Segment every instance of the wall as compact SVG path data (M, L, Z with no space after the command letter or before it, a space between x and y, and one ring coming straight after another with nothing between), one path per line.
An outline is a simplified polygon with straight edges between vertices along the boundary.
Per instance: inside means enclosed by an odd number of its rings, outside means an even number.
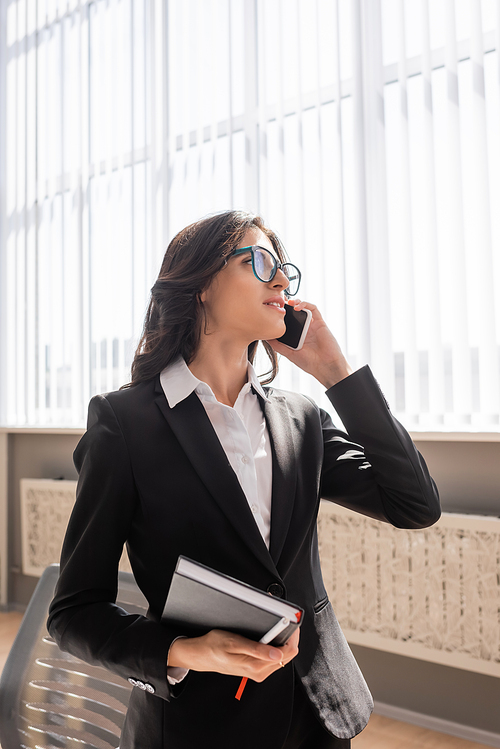
M22 608L26 606L38 581L36 578L22 574L20 493L20 478L55 478L76 479L77 475L72 459L72 454L80 437L76 434L42 434L10 433L8 439L8 476L9 552L8 597L9 603Z
M500 679L354 645L352 649L375 699L374 700L457 723L500 734ZM443 511L500 516L500 442L452 442L415 440L417 447L425 459L430 472L438 486Z
M421 441L415 440L415 443L425 459L431 474L439 489L443 511L456 512L500 516L500 442L463 442Z
M500 679L454 668L358 646L353 644L351 648L376 701L456 723L495 733L500 734Z
M500 734L500 679L455 669L353 645L354 653L376 700L417 712ZM443 510L479 514L500 515L500 442L450 442L430 441L416 441L439 488ZM72 453L79 439L77 434L18 434L9 434L9 567L9 601L22 608L28 602L37 580L21 574L20 514L19 509L19 479L23 477L40 478L64 477L72 480L76 475L72 462Z

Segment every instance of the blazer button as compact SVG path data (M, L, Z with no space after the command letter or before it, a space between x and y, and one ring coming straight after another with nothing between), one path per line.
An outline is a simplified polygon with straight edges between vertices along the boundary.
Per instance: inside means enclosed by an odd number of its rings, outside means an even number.
M267 587L267 592L276 597L283 597L284 593L284 589L282 585L278 583L274 582Z
M140 680L137 680L137 685L141 690L145 691L146 689L145 683Z
M150 683L146 683L145 686L146 691L149 693L154 694L155 692L155 688Z
M129 683L134 687L138 686L138 684L137 680L131 677L129 677L128 680Z

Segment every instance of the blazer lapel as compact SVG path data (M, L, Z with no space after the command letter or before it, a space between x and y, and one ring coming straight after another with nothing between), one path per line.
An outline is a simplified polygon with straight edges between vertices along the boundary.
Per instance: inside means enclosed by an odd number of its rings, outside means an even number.
M158 380L156 384L156 403L180 443L193 467L213 497L247 545L264 566L276 577L278 573L264 541L256 524L239 481L230 464L203 406L195 392L171 409Z
M272 500L271 519L270 552L276 565L286 540L294 505L297 466L290 417L285 398L280 395L275 395L272 389L267 391L268 401L261 401L264 405L264 411L272 446L273 458Z

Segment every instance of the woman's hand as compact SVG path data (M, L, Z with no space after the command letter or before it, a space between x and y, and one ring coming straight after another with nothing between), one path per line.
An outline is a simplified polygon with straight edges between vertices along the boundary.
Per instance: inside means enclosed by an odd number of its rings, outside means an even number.
M169 651L168 666L179 667L202 672L217 672L222 674L246 677L261 683L271 674L293 659L298 654L299 629L296 630L285 645L278 648L256 642L233 633L220 630L213 630L203 636L194 638L182 638L175 640Z
M352 369L346 360L337 341L329 329L316 306L309 303L294 299L286 302L297 310L308 309L312 312L312 319L302 350L296 351L285 346L276 339L268 341L276 352L283 355L302 369L312 375L328 389L352 373Z

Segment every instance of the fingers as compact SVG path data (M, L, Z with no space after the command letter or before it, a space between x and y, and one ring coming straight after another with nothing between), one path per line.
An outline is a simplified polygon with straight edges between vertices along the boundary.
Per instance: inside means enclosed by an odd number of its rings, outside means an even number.
M295 310L299 311L305 309L310 310L313 314L313 321L323 321L322 316L317 306L311 303L297 299L291 299L286 302L288 305L293 306Z
M267 661L278 662L283 658L283 654L282 650L272 646L252 641L244 637L230 633L227 645L229 653L240 654Z
M255 681L260 682L295 658L299 651L298 646L300 634L298 628L285 644L279 648L256 642L235 634L222 631L211 631L211 635L217 634L222 640L221 644L226 653L231 664L230 668L235 670L238 675L246 676Z
M283 653L280 649L259 643L248 641L252 645L242 644L238 643L230 646L229 652L236 654L246 655L255 658L266 661L279 662L283 657Z
M258 682L262 681L274 672L292 660L298 654L298 631L292 636L286 644L278 648L253 641L239 635L221 630L213 630L205 635L197 638L184 638L175 642L181 643L184 653L179 663L184 667L198 671L214 671L221 673L239 676L244 676Z

